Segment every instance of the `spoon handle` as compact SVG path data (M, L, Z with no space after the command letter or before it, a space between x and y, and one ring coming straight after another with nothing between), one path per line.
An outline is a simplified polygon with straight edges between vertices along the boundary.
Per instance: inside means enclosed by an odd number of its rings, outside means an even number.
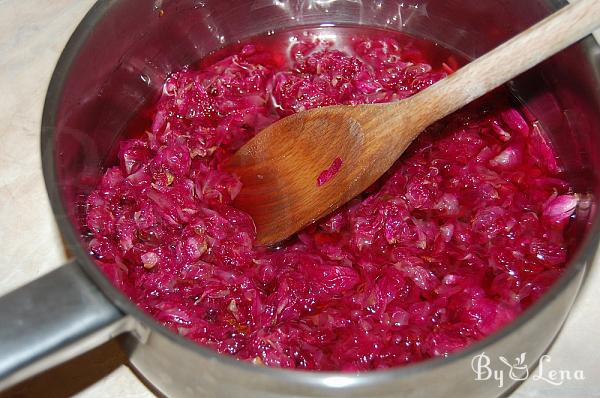
M414 122L414 138L427 126L459 109L492 90L588 35L600 26L600 0L578 0L549 16L523 32L460 69L448 77L440 81L418 94L404 101L412 101L411 106L399 105L396 110L412 108L428 110L411 114L405 114L401 111L393 117L403 120L405 125Z

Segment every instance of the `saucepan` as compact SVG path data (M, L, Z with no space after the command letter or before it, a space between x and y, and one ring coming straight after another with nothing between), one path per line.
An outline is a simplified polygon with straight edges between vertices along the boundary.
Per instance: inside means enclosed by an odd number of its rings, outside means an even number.
M110 284L91 259L79 227L85 212L83 199L96 183L106 163L114 157L115 144L140 109L156 98L166 74L194 62L221 46L262 33L303 26L364 25L396 30L437 42L468 58L477 57L565 4L562 0L143 0L98 0L74 33L57 64L47 95L41 131L44 176L56 219L74 259L67 265L0 299L0 390L118 336L137 374L164 395L176 397L312 397L335 396L358 397L433 397L442 396L473 397L507 395L517 382L508 379L500 389L494 380L476 380L471 364L474 357L483 352L492 357L502 356L513 358L526 351L525 364L532 365L550 345L566 317L596 251L600 232L600 219L596 211L600 190L600 49L591 36L508 84L511 91L542 124L560 157L567 177L581 197L569 238L576 242L568 267L551 289L513 323L491 336L453 355L395 369L360 373L312 372L274 369L238 361L195 344L157 324Z

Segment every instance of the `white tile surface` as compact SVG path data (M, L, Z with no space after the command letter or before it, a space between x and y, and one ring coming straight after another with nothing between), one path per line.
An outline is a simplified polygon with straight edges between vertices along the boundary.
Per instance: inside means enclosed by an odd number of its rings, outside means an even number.
M0 0L0 113L0 294L5 293L51 270L65 260L65 254L53 220L45 191L41 170L39 147L39 129L44 95L54 66L64 45L78 22L95 1L91 0ZM600 272L596 266L565 327L550 353L552 360L551 365L556 369L583 370L586 378L582 381L566 381L562 386L553 386L542 381L529 380L513 394L514 398L600 397L600 362L596 351L600 348L600 314L597 310L599 302L596 292L600 290ZM133 374L126 366L120 365L110 373L77 393L78 397L93 398L106 397L145 398L154 396ZM27 383L20 389L27 397ZM65 396L55 391L56 396Z

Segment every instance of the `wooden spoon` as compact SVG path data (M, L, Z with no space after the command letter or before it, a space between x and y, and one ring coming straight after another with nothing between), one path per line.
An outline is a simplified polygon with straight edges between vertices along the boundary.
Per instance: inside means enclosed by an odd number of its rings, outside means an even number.
M423 91L407 99L394 103L351 106L332 106L305 111L285 118L262 130L225 163L225 169L238 175L244 186L233 204L253 216L257 229L257 239L260 244L271 244L283 240L307 225L326 215L359 194L389 169L421 131L434 122L448 115L586 36L600 25L600 0L579 0L543 20L534 26Z

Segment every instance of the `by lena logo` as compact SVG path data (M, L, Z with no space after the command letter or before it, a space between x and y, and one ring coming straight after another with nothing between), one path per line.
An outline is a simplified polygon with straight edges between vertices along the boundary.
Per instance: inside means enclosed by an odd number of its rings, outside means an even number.
M503 356L498 356L498 361L502 364L501 368L493 366L491 358L483 352L474 356L471 362L472 369L475 374L475 380L481 381L490 380L494 380L498 382L498 388L503 387L507 378L516 381L522 381L527 380L530 376L528 365L526 363L526 353L522 353L512 361ZM583 370L576 370L574 371L562 369L558 370L554 369L548 370L548 364L551 360L550 355L544 355L539 358L537 369L531 377L532 380L545 382L558 387L568 380L584 380L585 376Z
M509 369L509 377L513 380L521 381L526 380L529 376L529 372L528 367L525 363L525 359L526 353L521 353L521 355L515 359L514 365L509 362L504 356L498 356L499 360L505 364Z

